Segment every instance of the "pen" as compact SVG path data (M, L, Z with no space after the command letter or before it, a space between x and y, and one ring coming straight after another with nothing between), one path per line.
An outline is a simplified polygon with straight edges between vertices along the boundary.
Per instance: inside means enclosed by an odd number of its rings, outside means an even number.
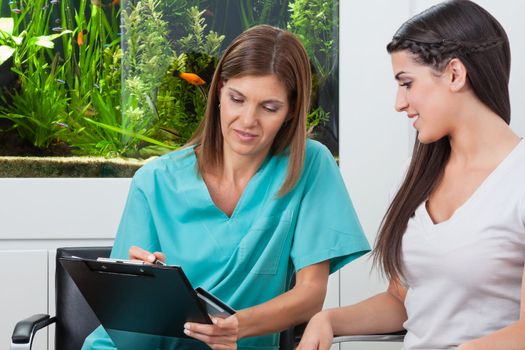
M152 263L154 264L164 266L166 266L166 263L156 258L154 262Z

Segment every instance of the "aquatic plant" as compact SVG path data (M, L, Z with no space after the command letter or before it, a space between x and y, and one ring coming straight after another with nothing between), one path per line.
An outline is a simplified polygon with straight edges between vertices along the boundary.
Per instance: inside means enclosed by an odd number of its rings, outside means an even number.
M121 130L125 141L135 144L135 151L138 152L139 142L149 140L153 131L152 124L158 121L159 116L155 102L157 98L158 88L169 67L174 55L169 38L168 22L163 19L163 15L159 8L160 0L140 0L135 4L131 4L122 14L122 19L125 31L125 39L123 43L125 50L125 54L123 58L124 89L122 105L123 111ZM165 147L164 151L175 148L176 146L157 141L156 145ZM142 140L138 135L144 136Z
M59 56L52 51L55 45L53 41L61 36L73 33L69 30L57 30L50 34L50 11L45 9L46 0L36 0L25 4L24 11L17 8L12 10L12 18L3 18L1 22L0 35L3 41L2 49L5 60L12 59L12 71L18 74L19 80L19 88L11 91L4 91L1 97L3 102L0 106L0 118L7 119L13 122L13 126L18 132L21 137L27 140L37 147L44 148L59 139L59 135L63 133L62 126L67 116L67 96L63 85L64 71L59 64Z
M313 64L319 85L323 85L325 81L333 72L337 63L337 42L333 39L338 37L338 12L339 0L330 1L320 0L295 0L289 4L290 19L286 28L298 36L304 45Z
M314 133L314 129L319 125L323 125L327 122L329 121L330 116L329 112L325 111L321 106L317 106L317 107L310 111L307 117L307 130L309 134L313 134Z
M56 141L60 140L64 132L65 122L68 115L67 106L68 98L62 81L59 77L63 76L63 71L58 65L58 55L51 65L40 65L28 64L28 69L24 72L16 70L19 75L21 88L12 94L9 107L0 106L0 117L11 120L21 137L30 141L35 147L46 148Z
M203 16L206 10L199 11L199 7L193 6L187 10L187 17L189 20L189 29L187 35L178 40L178 50L185 52L195 52L205 54L209 56L214 56L218 55L218 51L224 39L224 35L220 35L216 32L212 30L205 35L206 25Z
M206 97L213 72L216 66L220 47L225 36L212 31L206 32L206 26L203 16L205 10L200 11L197 7L187 8L188 28L188 34L177 41L177 46L182 53L176 57L169 70L162 82L157 99L157 106L159 114L159 122L156 126L159 133L163 133L179 144L184 144L191 136L203 117L206 105Z
M102 2L81 0L78 9L71 10L69 2L64 1L61 5L61 22L69 27L74 28L74 40L64 41L63 46L65 59L64 66L68 73L65 80L69 88L70 99L69 103L70 113L67 123L68 128L67 141L73 148L73 152L86 155L94 155L113 156L123 153L127 146L122 142L120 134L101 127L98 123L105 123L109 125L120 125L122 119L120 106L121 98L121 87L120 41L118 23L120 9L116 6L105 6L111 10L106 10Z
M262 24L270 24L275 26L282 27L285 25L287 18L287 8L288 0L239 0L240 14L240 19L242 26L242 30L245 30L255 25Z
M13 30L14 26L14 22L13 18L7 17L9 18L0 18L0 65L1 65L12 57L16 49L16 46L20 44L22 40L22 38L12 35Z
M328 104L328 108L332 110L337 110L337 106L332 106L329 101L319 101L319 91L326 87L329 79L338 79L334 76L338 60L338 14L339 0L328 1L322 0L295 0L288 5L290 17L289 21L287 25L287 29L297 35L305 47L313 67L313 71L312 100L315 107L310 113L307 120L308 128L311 133L317 125L324 125L329 119L331 113L324 109L322 103Z

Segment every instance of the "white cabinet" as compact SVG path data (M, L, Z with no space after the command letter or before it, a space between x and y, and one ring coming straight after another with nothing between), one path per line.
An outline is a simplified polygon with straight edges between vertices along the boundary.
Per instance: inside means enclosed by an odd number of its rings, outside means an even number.
M102 246L111 246L114 237L129 188L130 179L0 179L0 266L5 267L0 273L0 302L2 314L0 321L0 349L9 348L11 335L16 322L37 313L55 315L55 253L57 247ZM33 349L42 350L48 349L48 330L42 330L37 333ZM49 327L49 350L54 349L54 327Z
M14 250L10 251L0 250L0 279L1 283L0 292L0 296L2 315L0 319L0 348L8 349L14 325L16 321L37 313L48 313L48 250ZM43 331L35 337L33 349L38 350L43 350L47 349L47 331Z

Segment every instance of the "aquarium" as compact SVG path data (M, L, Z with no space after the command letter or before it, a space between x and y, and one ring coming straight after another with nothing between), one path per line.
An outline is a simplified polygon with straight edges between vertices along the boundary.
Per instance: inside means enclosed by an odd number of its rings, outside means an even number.
M0 0L0 177L13 176L129 176L148 159L174 150L186 143L202 118L210 80L221 53L232 39L244 30L256 24L269 24L290 30L302 40L309 54L313 75L313 103L308 119L308 129L313 137L327 145L334 155L338 155L338 1L310 0L220 0L14 0L10 1ZM30 158L30 166L22 165ZM22 172L31 167L29 175ZM74 171L64 171L68 167Z

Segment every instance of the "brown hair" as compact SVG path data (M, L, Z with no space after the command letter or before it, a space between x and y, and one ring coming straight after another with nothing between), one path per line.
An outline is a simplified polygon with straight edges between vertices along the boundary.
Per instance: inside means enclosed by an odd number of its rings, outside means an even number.
M468 81L478 99L509 124L510 120L510 102L508 88L510 72L510 49L507 36L503 28L493 16L474 2L466 0L452 0L438 4L411 18L400 27L387 47L387 52L408 51L416 62L432 67L437 72L443 71L450 60L457 57L466 67ZM409 220L414 214L416 209L427 199L440 181L450 155L450 143L447 136L438 141L430 144L422 144L416 139L411 161L404 180L388 209L383 219L373 253L374 263L381 266L383 271L391 279L396 279L403 275L402 252L402 239Z
M258 25L240 34L229 46L218 63L210 87L206 111L203 120L187 145L195 145L199 156L198 170L201 174L207 168L221 167L223 163L223 138L220 125L219 96L219 83L232 78L251 75L255 76L274 75L283 83L288 92L290 109L289 116L277 134L270 150L270 154L280 154L289 148L289 155L287 176L279 191L279 195L284 195L294 187L301 175L304 163L306 142L306 118L310 106L311 80L310 64L305 49L299 40L291 33L281 29L267 25Z

